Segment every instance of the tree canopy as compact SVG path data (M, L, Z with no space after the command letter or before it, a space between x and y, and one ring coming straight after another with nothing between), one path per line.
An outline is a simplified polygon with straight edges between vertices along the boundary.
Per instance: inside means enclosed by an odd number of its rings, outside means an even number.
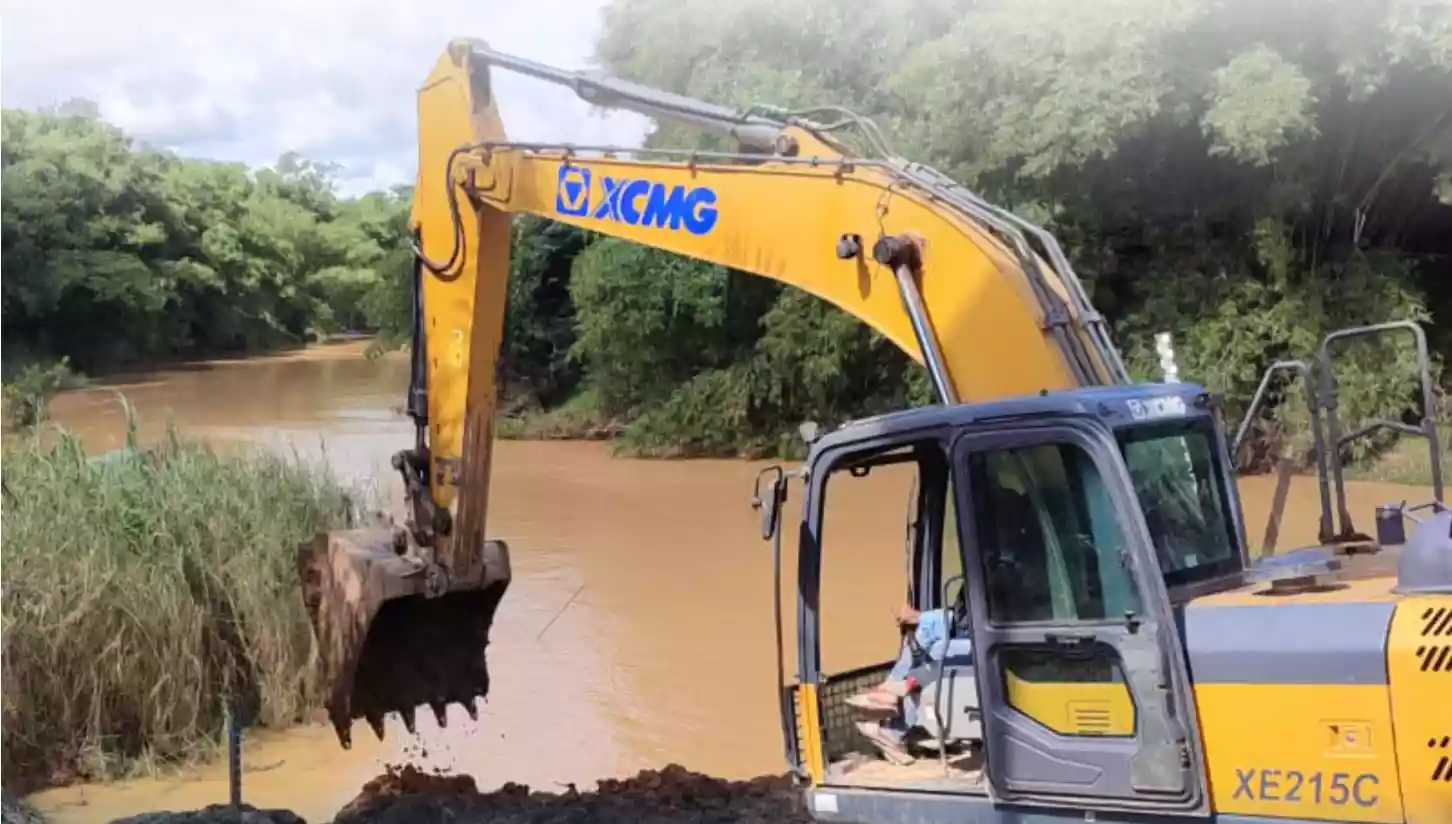
M82 101L39 112L5 110L3 114L3 300L4 340L7 365L39 357L66 356L82 368L147 357L256 349L309 339L323 333L374 328L380 319L369 313L385 281L408 271L409 252L402 242L410 193L403 188L348 199L336 195L335 168L288 153L270 170L187 158L141 146L96 116L95 107Z

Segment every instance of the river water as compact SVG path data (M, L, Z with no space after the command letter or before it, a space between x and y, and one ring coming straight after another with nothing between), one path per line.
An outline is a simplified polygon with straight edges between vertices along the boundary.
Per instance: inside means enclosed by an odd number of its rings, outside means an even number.
M783 764L775 701L770 550L747 503L754 475L766 463L741 461L638 461L612 458L600 443L500 442L496 451L489 532L510 541L515 577L490 636L491 696L474 724L457 707L444 730L420 712L416 739L392 719L382 744L361 723L355 726L353 750L343 751L326 725L251 734L244 748L244 799L255 806L291 808L310 821L326 821L387 763L407 762L472 774L483 789L512 781L552 790L674 762L728 779L782 771ZM251 444L294 449L307 460L326 460L342 477L376 481L376 493L396 507L400 494L388 457L413 439L411 425L398 411L407 381L407 360L396 355L368 361L359 342L274 356L194 364L118 378L55 398L51 416L98 452L123 446L125 417L117 391L136 409L142 441L158 438L170 418L185 432L228 447ZM878 471L834 488L822 598L824 663L830 672L889 658L897 648L891 613L901 597L904 519L910 484L906 471ZM225 765L215 764L133 781L59 788L34 795L31 801L56 824L89 824L149 810L195 808L227 800ZM1278 546L1285 548L1314 541L1318 509L1314 480L1298 477L1292 488ZM1347 498L1364 532L1380 502L1429 499L1427 489L1380 484L1350 484ZM1240 482L1251 542L1258 547L1269 507L1270 479L1249 477Z

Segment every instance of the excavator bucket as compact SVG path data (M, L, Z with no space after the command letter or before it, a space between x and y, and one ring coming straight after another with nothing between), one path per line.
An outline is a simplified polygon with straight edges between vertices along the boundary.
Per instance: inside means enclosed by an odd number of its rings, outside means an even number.
M502 541L485 541L473 570L451 578L410 550L403 531L382 527L320 534L298 553L305 605L320 652L322 686L328 714L344 749L350 747L352 721L364 718L381 741L387 714L397 711L410 733L415 732L415 713L420 706L429 706L441 727L446 723L447 704L457 703L476 718L476 699L487 696L489 683L485 652L492 620L509 581L508 549Z

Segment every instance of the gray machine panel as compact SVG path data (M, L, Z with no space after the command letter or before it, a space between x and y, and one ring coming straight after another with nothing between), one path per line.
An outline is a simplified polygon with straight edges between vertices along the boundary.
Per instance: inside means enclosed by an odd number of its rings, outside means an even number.
M1274 609L1253 605L1191 605L1184 610L1184 636L1193 680L1198 683L1319 684L1356 684L1383 685L1387 683L1385 651L1394 602L1275 603Z

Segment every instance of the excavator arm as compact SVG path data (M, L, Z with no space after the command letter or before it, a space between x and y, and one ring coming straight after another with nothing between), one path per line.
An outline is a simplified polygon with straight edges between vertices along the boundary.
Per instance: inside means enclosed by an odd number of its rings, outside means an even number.
M448 703L472 704L489 690L483 655L489 625L509 579L507 546L484 537L496 401L495 368L503 330L512 214L528 213L769 278L814 294L868 324L927 367L940 403L969 402L1055 389L1127 382L1123 362L1058 245L1049 235L927 167L893 156L872 123L837 109L773 116L744 113L595 74L568 72L497 53L478 40L456 40L449 45L418 94L418 174L411 215L417 259L412 383L407 407L418 429L415 446L394 457L407 489L408 519L403 530L322 536L299 557L306 601L322 650L330 716L345 747L352 719L365 717L381 737L383 714L398 710L411 730L414 707L429 703L443 724ZM572 87L586 101L689 124L735 140L739 151L698 151L535 144L508 141L491 88L491 66ZM855 153L839 135L855 127L872 151ZM834 124L811 119L830 112Z

